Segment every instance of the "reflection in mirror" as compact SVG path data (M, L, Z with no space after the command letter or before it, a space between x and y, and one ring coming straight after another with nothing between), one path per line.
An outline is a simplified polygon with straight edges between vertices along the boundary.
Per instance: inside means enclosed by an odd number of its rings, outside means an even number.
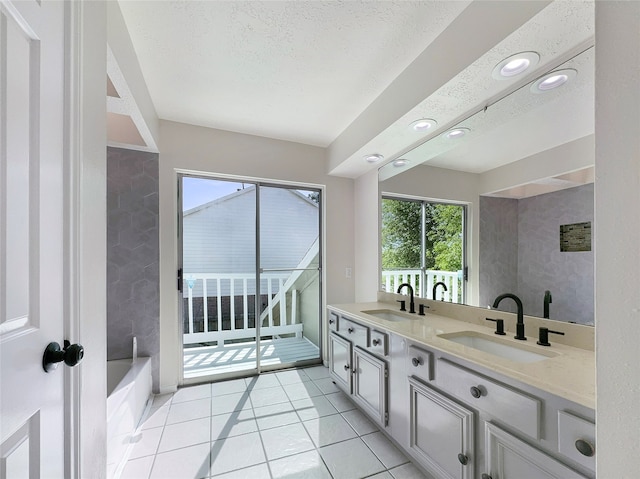
M516 198L489 196L480 196L479 267L479 305L489 305L500 294L506 291L513 292L522 300L525 314L593 325L593 282L594 256L591 247L591 227L593 223L594 185L591 183L535 196ZM571 248L567 251L562 251L561 228L566 225L577 233L578 246L588 243L584 248ZM588 229L571 226L585 223L589 225Z
M394 167L392 161L379 170L379 188L381 195L467 204L470 219L466 240L469 246L469 276L466 304L487 307L500 293L516 293L523 301L525 314L543 317L548 310L548 318L593 325L593 249L586 250L587 233L593 226L593 168L594 158L593 135L593 47L587 49L553 70L573 69L578 75L562 87L544 94L532 94L529 83L491 105L488 109L476 113L454 126L470 129L464 137L452 143L441 134L455 127L447 127L401 157L410 161L406 167ZM560 227L570 235L561 240L575 245L561 252ZM509 311L510 305L505 301L499 309Z

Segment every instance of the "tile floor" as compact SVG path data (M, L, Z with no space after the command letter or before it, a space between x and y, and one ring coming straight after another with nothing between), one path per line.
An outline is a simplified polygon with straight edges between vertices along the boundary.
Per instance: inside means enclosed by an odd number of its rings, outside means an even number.
M134 443L120 479L190 479L199 478L234 479L333 479L409 479L425 477L354 405L330 380L327 367L316 367L266 374L262 376L183 388L174 394L155 396L152 406L134 438Z

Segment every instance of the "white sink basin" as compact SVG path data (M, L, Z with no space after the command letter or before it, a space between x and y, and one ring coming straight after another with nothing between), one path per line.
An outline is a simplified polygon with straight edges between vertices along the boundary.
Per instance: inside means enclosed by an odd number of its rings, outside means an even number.
M361 312L381 319L394 322L405 321L415 319L415 315L406 315L390 310L366 310Z
M469 331L464 332L443 334L438 337L475 349L515 362L530 363L548 359L555 356L555 353L545 351L544 353L533 351L529 347L524 344L520 346L496 337L489 336L485 334Z

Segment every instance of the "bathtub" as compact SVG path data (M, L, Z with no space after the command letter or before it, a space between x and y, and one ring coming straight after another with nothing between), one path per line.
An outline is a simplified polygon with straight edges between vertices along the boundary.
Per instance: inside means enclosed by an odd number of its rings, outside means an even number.
M130 359L107 361L107 463L108 477L113 477L125 454L130 443L131 438L144 412L152 391L151 366L151 359L147 357L140 357L134 362Z

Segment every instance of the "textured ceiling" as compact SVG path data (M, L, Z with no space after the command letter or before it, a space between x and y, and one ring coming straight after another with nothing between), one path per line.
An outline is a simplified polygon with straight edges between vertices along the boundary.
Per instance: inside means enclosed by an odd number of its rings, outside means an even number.
M155 1L121 1L120 6L159 118L321 146L327 146L429 45L469 3L465 1L326 1L290 1Z
M350 136L356 124L357 142L339 155L337 166L330 157L327 166L331 174L355 178L381 165L364 163L364 154L381 153L388 161L402 156L412 160L409 167L422 164L480 173L593 133L593 56L590 52L574 65L579 70L577 83L543 99L521 93L510 95L534 79L591 47L594 42L594 1L586 0L539 2L539 12L491 48L472 48L475 61L454 73L436 91L386 120L381 131L363 113L374 101L398 105L393 89L401 73L413 72L420 83L429 71L448 71L460 48L439 48L431 63L418 70L406 68L439 38L462 38L471 45L484 45L491 25L507 25L481 0L469 1L293 1L120 1L119 4L158 116L163 119L326 147ZM533 50L540 54L539 65L523 76L504 81L493 80L490 72L499 61L515 53ZM442 145L437 136L462 120L472 127L472 134L456 147ZM424 117L437 119L437 129L418 135L407 127L413 120ZM454 24L465 15L486 28L468 36ZM523 11L516 0L503 4ZM466 119L489 104L487 111ZM359 129L358 123L367 125L368 131Z

